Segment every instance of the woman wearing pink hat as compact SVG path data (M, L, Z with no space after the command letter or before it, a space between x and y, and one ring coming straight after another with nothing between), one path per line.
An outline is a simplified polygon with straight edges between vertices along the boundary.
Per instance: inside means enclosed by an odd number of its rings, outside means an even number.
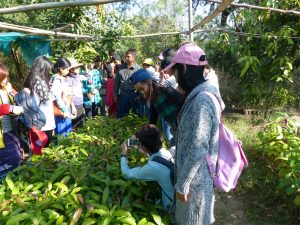
M175 216L178 224L183 225L208 225L214 222L214 217L213 213L214 205L214 190L213 181L211 177L205 157L209 153L215 167L217 158L219 137L218 130L218 113L211 98L202 92L206 91L215 95L220 102L222 102L218 88L206 80L206 73L210 71L204 69L208 63L204 51L193 43L186 43L180 47L173 59L172 62L166 69L173 68L175 71L175 76L181 89L185 92L186 99L179 114L177 119L178 125L176 147L176 180L175 184L176 198L176 207Z

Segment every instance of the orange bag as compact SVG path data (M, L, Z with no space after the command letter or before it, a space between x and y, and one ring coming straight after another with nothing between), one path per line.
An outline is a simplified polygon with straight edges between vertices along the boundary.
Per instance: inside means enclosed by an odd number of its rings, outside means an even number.
M54 115L60 117L64 117L64 114L59 107L56 101L54 101L53 104Z

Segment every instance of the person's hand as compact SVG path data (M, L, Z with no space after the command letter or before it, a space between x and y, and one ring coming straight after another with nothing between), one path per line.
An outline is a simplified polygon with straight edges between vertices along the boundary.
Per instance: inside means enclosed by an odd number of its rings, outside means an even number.
M175 89L176 91L183 95L185 94L185 91L178 85Z
M189 195L188 194L184 194L179 192L176 192L176 199L181 200L179 201L186 203L184 202L188 202L189 198Z
M24 86L23 91L29 94L31 93L30 89L29 89L25 87Z
M23 107L19 106L14 106L16 105L12 106L11 110L11 114L12 113L16 115L19 115L23 113L24 111Z
M121 145L122 155L127 155L128 149L127 145L125 144L127 143L122 143Z
M71 107L71 112L72 116L75 116L76 118L77 114L77 111L75 106L72 102Z
M91 93L88 93L87 96L90 100L93 96Z
M93 95L96 95L98 92L97 88L96 90L95 88L92 92Z
M64 114L64 118L71 118L71 115L69 111L66 111L62 114Z
M161 71L160 74L160 80L161 82L169 78L171 76L166 72L168 71Z
M118 97L116 96L114 96L114 102L117 102L118 101Z

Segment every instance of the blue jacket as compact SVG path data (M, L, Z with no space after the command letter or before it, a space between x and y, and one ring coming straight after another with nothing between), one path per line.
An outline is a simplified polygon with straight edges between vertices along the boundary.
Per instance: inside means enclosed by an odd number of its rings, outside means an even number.
M92 107L92 104L94 100L95 104L100 104L101 97L100 96L99 91L101 87L101 79L100 72L96 69L94 69L88 73L85 73L84 75L86 79L83 79L82 82L83 86L82 87L83 97L83 101L86 108L88 108ZM96 94L92 96L90 94L94 91L92 90L96 90L97 92Z
M171 206L174 194L174 188L171 182L170 175L170 170L165 166L157 162L151 161L154 157L159 156L169 160L173 157L170 152L164 149L160 149L157 153L150 155L152 156L148 159L148 163L141 167L129 168L126 157L121 157L121 170L124 177L128 179L146 181L155 181L159 184L162 189L162 204L164 209L168 209Z

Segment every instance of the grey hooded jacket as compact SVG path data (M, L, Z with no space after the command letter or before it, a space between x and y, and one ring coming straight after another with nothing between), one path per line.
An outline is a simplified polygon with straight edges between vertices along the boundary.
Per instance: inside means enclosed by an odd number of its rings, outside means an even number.
M175 188L177 192L189 194L190 200L186 203L176 200L176 219L178 224L183 225L207 225L213 223L214 219L213 213L214 203L214 191L213 182L207 164L205 156L210 153L212 161L215 167L217 157L219 138L218 127L218 115L214 104L211 98L207 95L200 92L208 91L212 93L218 98L219 102L222 102L218 89L209 82L204 82L193 89L186 99L184 104L178 117L178 126L176 144L176 183Z

